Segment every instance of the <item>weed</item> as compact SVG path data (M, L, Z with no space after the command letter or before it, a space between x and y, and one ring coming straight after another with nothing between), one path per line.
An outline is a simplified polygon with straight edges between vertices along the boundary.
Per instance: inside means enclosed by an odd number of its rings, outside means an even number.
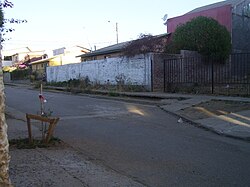
M108 94L108 96L117 97L119 96L119 93L114 92L110 91Z
M116 84L111 84L109 80L107 80L106 84L101 84L101 83L97 81L93 82L90 81L88 77L83 77L79 79L71 79L67 81L46 83L46 86L65 87L68 92L76 93L94 93L96 89L97 90L104 90L110 92L108 95L113 96L119 96L114 92L118 91L123 92L123 91L134 92L144 92L148 90L142 85L134 85L122 74L119 75L115 78ZM38 83L37 86L39 85Z
M22 139L13 139L9 141L10 146L16 147L18 149L29 149L42 148L46 148L50 147L59 143L60 145L61 141L59 138L52 137L47 145L44 141L41 140L33 139L32 143L30 143L28 138Z

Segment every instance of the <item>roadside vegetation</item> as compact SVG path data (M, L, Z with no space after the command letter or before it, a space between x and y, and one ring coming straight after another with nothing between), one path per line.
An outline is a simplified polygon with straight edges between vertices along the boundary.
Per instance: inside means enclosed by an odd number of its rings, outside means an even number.
M61 140L57 138L54 137L50 139L49 143L46 143L42 140L37 139L33 139L32 143L30 143L28 138L20 139L13 139L9 141L10 146L13 147L17 148L18 149L29 149L42 148L46 148L50 147L55 146L61 143Z
M117 84L113 85L108 82L105 84L101 84L97 82L96 83L92 83L87 76L86 78L76 79L71 79L67 81L60 82L56 82L44 83L45 88L51 88L55 87L64 88L66 91L74 93L90 93L92 94L99 93L107 94L111 96L116 96L120 95L116 92L146 92L146 89L142 86L135 85L129 84L125 84L123 80L119 77L118 76L116 80ZM42 84L38 81L35 85L36 89L37 88Z

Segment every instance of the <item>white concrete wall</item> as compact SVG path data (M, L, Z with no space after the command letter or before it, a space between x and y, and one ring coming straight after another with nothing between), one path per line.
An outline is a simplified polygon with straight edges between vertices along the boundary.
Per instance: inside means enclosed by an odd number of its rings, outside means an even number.
M13 61L4 61L3 59L2 63L2 67L8 66L12 66L13 65Z
M108 82L111 84L117 84L116 77L120 75L123 75L125 79L125 84L142 85L151 90L151 64L152 54L146 54L144 55L139 55L132 58L128 58L124 57L120 58L111 58L100 60L85 62L74 64L62 65L64 66L47 67L47 82L57 82L66 81L72 79L78 79L84 77L88 77L93 84L96 83L105 84Z
M5 73L3 73L3 79L4 83L10 83L11 81L11 76L9 72Z

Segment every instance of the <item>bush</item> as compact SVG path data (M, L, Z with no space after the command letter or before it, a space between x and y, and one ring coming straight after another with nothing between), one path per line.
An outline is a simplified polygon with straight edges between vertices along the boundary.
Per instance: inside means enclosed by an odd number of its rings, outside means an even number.
M165 35L159 36L153 36L150 34L140 34L139 38L128 43L124 49L123 50L123 54L128 57L132 57L136 55L150 53L148 52L153 52L157 53L164 52L164 48L166 44L167 37L163 36Z
M86 89L91 86L91 83L88 77L82 77L84 78L76 79L71 79L67 81L59 82L47 82L46 85L49 86L64 87L68 87L69 89L73 88Z
M29 77L30 73L30 69L26 69L22 70L16 69L15 71L11 72L11 80L23 80L31 78Z
M231 52L231 36L229 32L225 27L221 25L214 19L205 17L199 16L186 23L182 25L178 26L173 36L173 42L171 47L167 49L168 51L175 50L189 50L196 51L205 56L211 57L217 59L227 59Z

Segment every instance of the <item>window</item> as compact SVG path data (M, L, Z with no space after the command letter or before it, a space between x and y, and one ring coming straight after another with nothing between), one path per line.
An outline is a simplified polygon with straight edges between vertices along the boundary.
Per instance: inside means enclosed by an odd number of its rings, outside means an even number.
M110 58L112 56L108 55L103 57L105 58L104 59Z
M12 61L12 56L4 56L4 60L7 61Z

